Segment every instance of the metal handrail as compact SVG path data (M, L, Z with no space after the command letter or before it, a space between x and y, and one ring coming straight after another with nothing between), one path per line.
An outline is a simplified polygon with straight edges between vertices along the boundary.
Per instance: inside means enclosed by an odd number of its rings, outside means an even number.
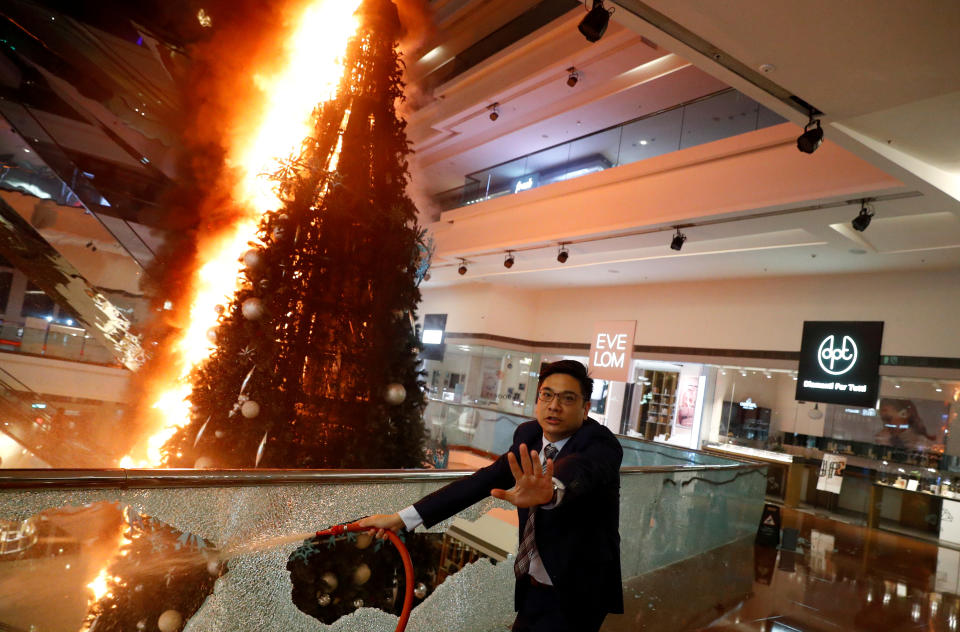
M455 480L473 474L472 470L304 470L282 469L227 470L159 469L5 469L0 474L0 490L17 489L114 488L190 488L256 486L302 484L336 485L360 483L400 483L433 481L444 482ZM713 471L723 472L762 469L767 464L740 463L736 464L701 465L631 466L621 468L621 473L629 474L644 473L679 473Z

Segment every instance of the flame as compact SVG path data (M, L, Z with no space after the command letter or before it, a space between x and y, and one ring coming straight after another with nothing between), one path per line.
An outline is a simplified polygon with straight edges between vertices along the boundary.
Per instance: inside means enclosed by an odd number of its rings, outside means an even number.
M234 200L246 209L246 215L221 237L217 243L206 246L193 281L193 296L189 311L189 324L173 344L174 366L169 383L159 388L153 406L160 414L162 425L135 451L140 458L127 455L120 462L121 467L150 467L162 462L161 448L177 429L190 423L190 386L188 379L191 371L209 357L214 347L206 333L217 324L216 306L228 302L238 289L241 267L239 260L251 242L259 243L256 233L261 216L280 205L271 181L264 175L277 171L279 161L297 152L302 142L312 131L311 113L318 104L333 98L343 70L342 58L349 38L357 31L358 19L354 14L361 0L315 0L304 9L292 34L285 44L286 66L274 75L255 74L253 79L266 101L263 118L247 138L235 138L227 152L227 166L241 174L233 194Z
M104 567L92 582L86 585L93 592L93 601L96 602L109 595L108 586L108 581L110 578L107 572L107 567Z

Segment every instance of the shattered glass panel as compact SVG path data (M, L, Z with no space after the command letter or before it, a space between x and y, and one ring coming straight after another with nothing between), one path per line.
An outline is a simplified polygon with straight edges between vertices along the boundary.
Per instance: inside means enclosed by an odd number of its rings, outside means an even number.
M333 482L232 487L93 489L0 489L0 516L5 534L0 573L0 627L74 632L91 623L90 629L217 631L393 631L398 621L395 607L378 610L348 594L350 611L328 625L297 607L295 588L302 578L292 577L287 562L316 530L407 505L446 482L406 473L395 482ZM644 596L645 575L658 568L754 536L763 504L766 474L761 470L623 472L621 479L621 538L626 617L647 616L652 606ZM407 631L434 632L439 629L483 631L505 630L513 620L515 525L507 525L499 543L488 537L483 551L473 550L459 534L491 517L487 513L511 515L506 504L489 499L415 537L416 598ZM323 566L336 567L337 583L366 584L393 597L394 562L373 556L387 553L345 538L319 553ZM324 594L324 567L308 576L317 605ZM343 558L330 557L340 548Z

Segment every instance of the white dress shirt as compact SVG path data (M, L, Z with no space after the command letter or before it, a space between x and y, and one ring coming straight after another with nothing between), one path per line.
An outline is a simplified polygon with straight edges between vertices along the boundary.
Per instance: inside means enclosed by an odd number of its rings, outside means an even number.
M529 575L542 584L552 585L552 581L547 573L537 550L530 562ZM407 530L411 532L424 522L413 505L399 511L398 513ZM561 503L565 487L562 482L554 476L553 481L557 488L556 498L551 503L537 507L530 507L531 512L538 509L549 510ZM538 455L542 464L544 463L543 448L552 443L559 453L567 442L570 437L554 442L549 442L544 436Z

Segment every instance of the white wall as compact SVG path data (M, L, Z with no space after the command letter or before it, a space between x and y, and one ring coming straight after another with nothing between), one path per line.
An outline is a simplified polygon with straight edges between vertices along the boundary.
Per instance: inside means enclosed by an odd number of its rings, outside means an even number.
M879 320L885 322L882 354L960 358L960 337L957 333L960 310L960 273L956 270L895 273L717 280L682 283L529 291L477 283L425 290L420 313L448 313L447 331L504 335L528 340L589 343L595 320L639 320L635 344L758 350L798 351L803 320Z
M13 353L0 353L0 367L36 393L66 397L73 397L120 403L128 402L132 395L129 391L129 380L130 372L125 369L73 362L49 358L41 358Z

